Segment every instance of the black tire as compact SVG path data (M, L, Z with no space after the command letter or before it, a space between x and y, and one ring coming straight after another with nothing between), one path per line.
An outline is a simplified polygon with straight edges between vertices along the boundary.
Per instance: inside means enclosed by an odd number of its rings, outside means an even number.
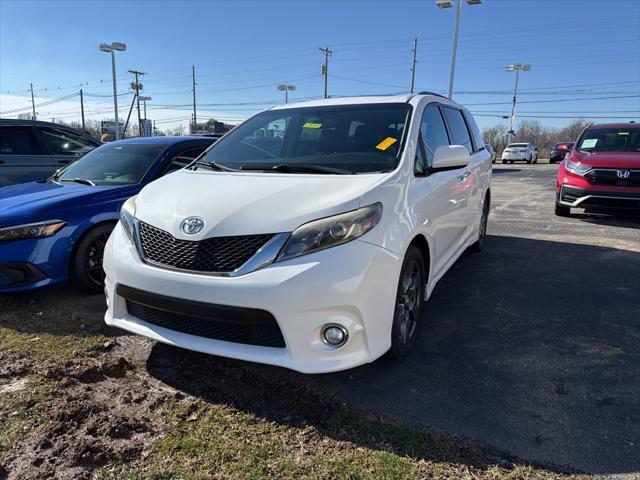
M554 212L556 216L565 217L570 217L571 215L570 207L558 204L556 200L555 208Z
M509 162L510 164L514 164L514 160L510 160Z
M470 250L474 252L481 252L484 247L484 243L486 235L488 222L488 218L490 209L490 198L487 192L484 202L483 206L483 210L481 214L480 226L479 239L470 246Z
M555 162L555 160L550 158L549 161L550 164L554 164Z
M105 275L102 266L104 248L108 238L115 225L113 224L103 224L95 227L86 233L75 249L71 262L70 269L73 282L77 287L85 291L93 293L99 293L103 292Z
M391 346L389 354L392 358L399 360L408 356L414 349L419 328L421 322L420 315L424 301L424 296L426 280L426 274L423 256L421 252L416 246L412 245L408 250L404 259L399 279L391 335Z

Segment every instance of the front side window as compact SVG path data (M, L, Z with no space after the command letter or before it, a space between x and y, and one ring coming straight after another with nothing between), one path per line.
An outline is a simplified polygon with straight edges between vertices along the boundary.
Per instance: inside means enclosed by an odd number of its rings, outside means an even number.
M168 174L183 168L194 161L196 158L202 154L207 147L203 146L201 147L196 147L181 151L170 158L166 165L157 176L158 177Z
M420 126L420 130L424 147L424 152L426 163L426 170L432 166L433 154L438 147L444 145L449 145L449 140L446 128L439 108L435 105L429 105L425 110L423 114ZM420 173L424 173L422 170Z
M79 156L95 148L96 145L87 139L68 131L50 128L40 129L42 139L53 155L64 155Z
M473 153L473 148L470 136L462 114L459 110L448 107L443 107L443 111L449 130L452 145L462 145L471 153Z
M396 168L402 148L405 128L410 114L410 106L405 103L397 104L343 105L270 110L257 115L235 129L211 148L200 162L205 163L213 162L222 167L235 170L277 171L291 173L324 173L351 174L390 171Z
M607 151L616 152L635 152L640 153L640 128L595 128L586 130L578 141L578 148L582 150L598 152Z
M91 151L64 169L58 176L58 181L79 182L91 183L97 185L123 185L139 183L154 162L168 145L162 144L116 144L103 145Z
M38 155L42 154L41 150L35 137L32 127L28 126L0 126L0 155Z

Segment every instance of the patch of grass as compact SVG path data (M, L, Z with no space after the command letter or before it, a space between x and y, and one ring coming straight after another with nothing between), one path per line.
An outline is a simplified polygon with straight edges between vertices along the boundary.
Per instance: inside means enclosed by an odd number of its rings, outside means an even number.
M495 480L520 480L557 478L554 474L525 466L506 469L493 464L482 467L473 466L478 459L465 458L470 452L461 447L458 461L434 459L426 454L430 451L434 438L415 428L386 424L376 419L352 413L336 417L328 432L309 425L295 426L270 421L222 404L208 404L202 401L182 400L165 405L164 414L173 426L164 438L157 442L151 455L144 460L130 465L111 466L99 472L99 480L123 479L130 480L170 480L216 478L245 480L279 479L305 480L318 479L374 480L418 480L428 478L461 478ZM352 429L358 429L367 441L360 443L340 439L349 436ZM414 451L413 455L405 455L402 451Z
M45 403L51 396L55 383L37 376L30 376L27 380L25 388L17 391L0 394L0 459L18 442L31 434L45 422ZM5 386L16 379L9 381L4 381Z
M0 297L0 344L4 350L12 351L35 356L41 358L66 359L100 350L108 339L102 334L104 327L101 323L85 315L64 309L47 307L20 298L6 297Z

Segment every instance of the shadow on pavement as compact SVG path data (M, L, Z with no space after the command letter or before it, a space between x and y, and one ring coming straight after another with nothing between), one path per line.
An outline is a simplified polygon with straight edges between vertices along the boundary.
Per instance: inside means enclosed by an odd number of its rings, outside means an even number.
M215 358L156 344L146 365L150 373L165 382L211 402L229 404L282 423L310 422L326 430L327 410L338 404L421 427L428 427L473 439L526 460L561 471L575 469L595 474L639 472L640 464L640 254L617 249L510 237L488 236L485 253L464 255L440 282L427 305L417 351L403 363L384 359L346 372L309 377L277 368ZM354 430L345 438L351 441L369 443L368 433ZM454 447L433 454L448 461L457 461ZM415 457L390 438L383 438L392 447ZM429 437L435 446L438 438Z

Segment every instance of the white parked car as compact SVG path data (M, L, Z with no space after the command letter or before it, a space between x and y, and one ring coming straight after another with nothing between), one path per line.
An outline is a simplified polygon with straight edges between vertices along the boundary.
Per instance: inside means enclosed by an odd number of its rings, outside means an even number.
M502 151L502 163L514 163L514 161L525 161L528 163L537 163L538 157L537 149L531 143L511 143Z
M468 247L483 248L490 202L491 159L474 120L467 110L444 97L426 93L417 95L328 99L279 106L250 118L208 149L194 164L153 182L123 205L120 220L108 242L104 255L107 303L106 323L162 342L206 353L282 366L307 373L338 371L373 361L390 350L393 356L402 358L412 351L421 322L422 306L437 282Z

